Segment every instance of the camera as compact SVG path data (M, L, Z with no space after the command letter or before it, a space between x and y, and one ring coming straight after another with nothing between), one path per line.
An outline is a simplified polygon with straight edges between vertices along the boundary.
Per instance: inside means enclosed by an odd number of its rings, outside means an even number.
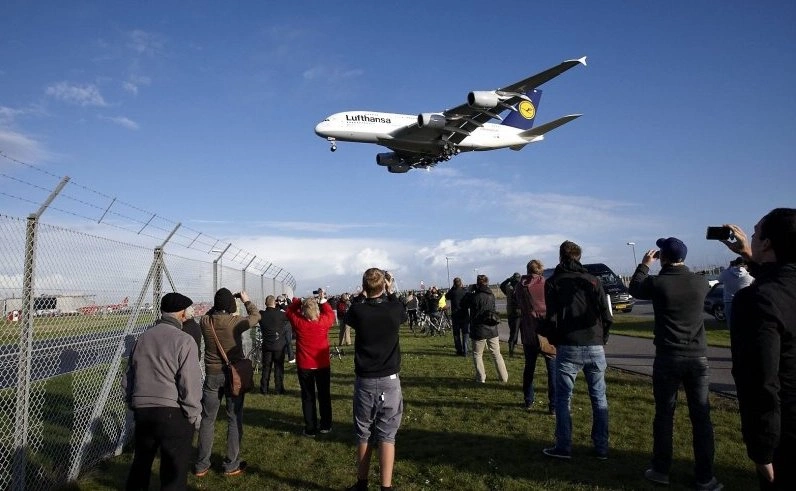
M312 293L314 295L318 295L322 293L323 291L320 287L319 289L313 290Z
M730 240L733 238L733 234L732 230L728 227L724 226L708 226L706 233L706 240Z
M239 292L232 295L234 296L232 297L240 299L241 297L241 293Z

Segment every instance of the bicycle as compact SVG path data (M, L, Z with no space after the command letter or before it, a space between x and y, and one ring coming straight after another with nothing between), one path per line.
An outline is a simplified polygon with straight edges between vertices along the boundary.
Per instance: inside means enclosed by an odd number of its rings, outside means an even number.
M255 328L254 331L252 347L246 355L246 359L247 358L252 361L254 372L257 373L262 367L262 340L260 330L259 328Z

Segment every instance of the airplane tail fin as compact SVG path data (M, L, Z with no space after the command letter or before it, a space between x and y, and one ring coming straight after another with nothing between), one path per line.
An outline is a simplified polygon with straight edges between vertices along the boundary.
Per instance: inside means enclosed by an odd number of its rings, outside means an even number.
M517 111L510 111L501 124L514 127L523 130L528 130L532 128L534 123L537 110L541 99L542 91L538 89L532 89L525 93L530 100L524 100L517 104Z

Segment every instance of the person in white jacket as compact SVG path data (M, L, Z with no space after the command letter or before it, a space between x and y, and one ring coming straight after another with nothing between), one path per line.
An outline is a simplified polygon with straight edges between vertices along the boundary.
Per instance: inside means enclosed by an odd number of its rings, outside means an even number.
M740 290L750 285L754 279L746 269L746 262L741 256L730 262L730 267L721 272L717 280L724 285L723 297L725 320L730 327L732 305L732 301L736 293Z

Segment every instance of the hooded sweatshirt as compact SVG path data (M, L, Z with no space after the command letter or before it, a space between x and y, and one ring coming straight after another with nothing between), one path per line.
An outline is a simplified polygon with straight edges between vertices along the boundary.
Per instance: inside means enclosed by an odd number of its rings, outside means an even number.
M755 280L744 267L738 266L732 266L719 273L718 281L724 285L723 296L724 303L731 303L733 298L738 291L750 285Z

